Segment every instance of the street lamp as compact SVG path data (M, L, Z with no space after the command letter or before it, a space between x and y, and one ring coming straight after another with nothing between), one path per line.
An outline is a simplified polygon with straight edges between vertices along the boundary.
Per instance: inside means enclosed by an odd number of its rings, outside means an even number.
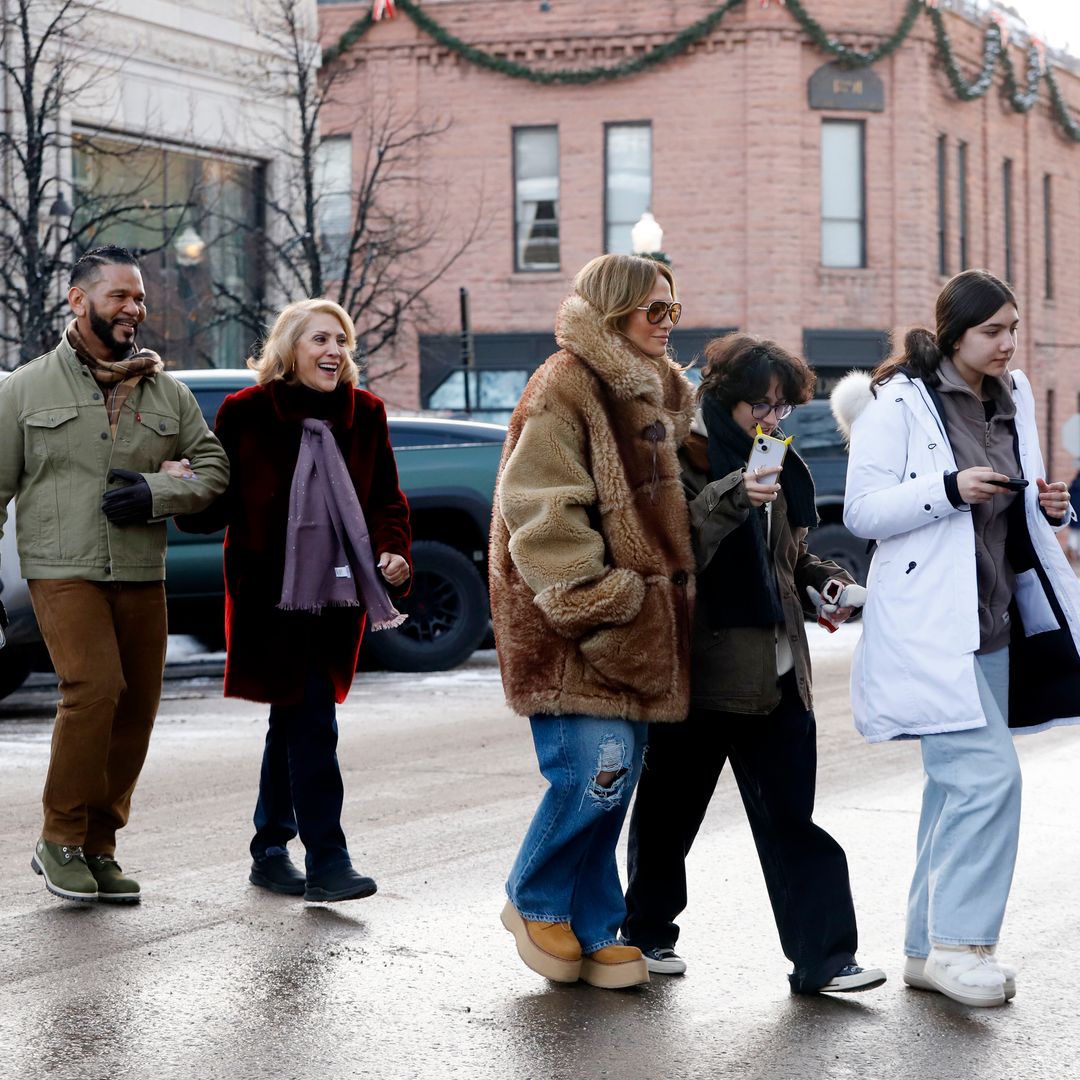
M670 258L662 251L663 230L650 211L644 211L638 221L631 230L631 241L633 254L670 265Z
M206 243L196 231L192 225L188 224L174 240L174 248L178 265L187 267L199 264L202 260L205 251Z

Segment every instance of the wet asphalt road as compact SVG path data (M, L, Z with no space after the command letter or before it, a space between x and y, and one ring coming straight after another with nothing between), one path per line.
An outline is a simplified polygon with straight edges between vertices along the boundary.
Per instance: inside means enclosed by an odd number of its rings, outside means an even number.
M900 977L903 916L919 799L920 772L915 744L865 747L851 729L845 680L853 632L815 640L820 757L818 818L848 849L861 933L860 959L885 967L891 980L877 992L832 997L792 998L757 862L733 781L725 773L689 863L691 901L680 945L691 971L627 993L547 984L522 966L499 920L503 880L541 792L526 724L505 710L493 653L481 653L458 672L428 676L362 675L340 714L346 793L345 824L355 863L379 881L380 893L366 901L320 906L271 895L247 885L247 846L264 726L264 707L220 699L220 678L171 679L119 858L143 884L144 902L133 908L67 904L49 896L29 869L50 734L51 691L26 691L0 704L0 872L0 1078L122 1078L533 1078L844 1078L994 1080L1080 1077L1080 1010L1076 974L1080 897L1077 827L1080 729L1021 738L1026 783L1024 832L1002 952L1020 967L1017 998L1005 1008L979 1011L903 987Z

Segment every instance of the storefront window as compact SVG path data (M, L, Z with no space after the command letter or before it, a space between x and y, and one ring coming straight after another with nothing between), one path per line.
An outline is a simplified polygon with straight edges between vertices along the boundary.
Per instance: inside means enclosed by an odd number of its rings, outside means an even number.
M76 134L73 158L75 198L74 228L86 228L78 253L105 244L119 244L139 254L147 296L148 316L139 333L139 344L159 352L170 367L241 367L252 346L250 331L221 305L221 296L232 296L231 306L257 304L262 287L257 243L263 170L257 162L211 156L168 147L133 144Z

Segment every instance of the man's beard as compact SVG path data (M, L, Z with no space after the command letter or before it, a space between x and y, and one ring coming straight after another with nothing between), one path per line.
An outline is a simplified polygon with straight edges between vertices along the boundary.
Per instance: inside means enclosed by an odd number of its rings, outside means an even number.
M112 323L100 315L92 302L88 301L89 313L88 317L91 330L101 343L112 355L115 360L126 359L136 348L133 337L132 342L119 341L115 338Z

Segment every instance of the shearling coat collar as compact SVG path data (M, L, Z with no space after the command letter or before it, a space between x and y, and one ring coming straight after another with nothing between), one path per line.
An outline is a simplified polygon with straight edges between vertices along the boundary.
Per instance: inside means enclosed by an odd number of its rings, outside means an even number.
M564 300L556 319L555 337L559 346L577 357L601 380L615 398L627 401L639 398L659 407L664 405L665 383L678 385L684 391L673 416L675 442L682 443L689 431L690 388L683 379L662 378L662 374L681 374L681 368L670 356L654 361L638 351L623 337L605 328L598 310L582 297L572 294Z

